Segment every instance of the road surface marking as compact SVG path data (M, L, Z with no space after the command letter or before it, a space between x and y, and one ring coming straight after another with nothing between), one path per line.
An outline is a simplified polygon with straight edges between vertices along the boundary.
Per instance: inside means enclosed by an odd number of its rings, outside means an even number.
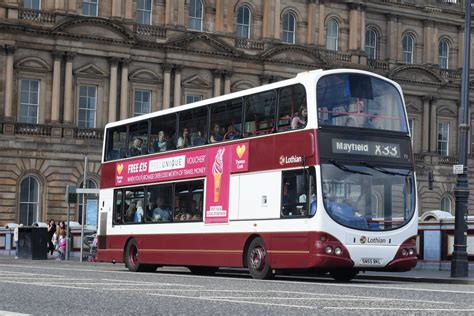
M28 316L32 314L27 314L14 312L2 310L0 310L0 316L18 316L23 315L21 316L26 315L24 316L28 315Z
M340 307L322 307L322 309L335 310L369 310L396 311L411 311L434 312L441 311L450 312L474 312L474 309L457 309L441 308L437 309L433 308L408 308L380 307L354 307L342 306Z

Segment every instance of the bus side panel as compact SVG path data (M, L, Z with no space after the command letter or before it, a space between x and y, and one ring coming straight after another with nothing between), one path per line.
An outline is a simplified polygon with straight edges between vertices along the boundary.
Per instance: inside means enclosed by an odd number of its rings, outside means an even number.
M116 262L118 263L123 262L124 249L129 236L123 235L107 235L106 238L106 249L97 249L97 257L98 261L105 262Z
M288 233L277 233L271 234L271 243L268 252L270 256L270 264L272 268L306 268L310 267L310 233L306 232L292 232Z
M147 235L138 235L134 237L137 240L140 253L140 261L144 263L167 264L173 265L216 266L223 266L242 267L243 250L245 243L249 236L248 233L212 233L208 234L181 234Z

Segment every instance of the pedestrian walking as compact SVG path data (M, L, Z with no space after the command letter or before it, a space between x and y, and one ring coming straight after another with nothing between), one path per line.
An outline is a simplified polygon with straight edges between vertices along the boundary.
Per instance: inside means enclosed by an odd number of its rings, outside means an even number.
M48 235L48 254L49 252L52 257L55 249L55 245L53 243L54 236L56 232L56 228L57 229L55 221L52 218L49 222L48 227L48 231L47 229Z
M18 259L19 255L19 228L24 226L22 225L24 224L20 224L15 227L14 232L13 238L15 243L15 249L16 247L15 254L15 259Z

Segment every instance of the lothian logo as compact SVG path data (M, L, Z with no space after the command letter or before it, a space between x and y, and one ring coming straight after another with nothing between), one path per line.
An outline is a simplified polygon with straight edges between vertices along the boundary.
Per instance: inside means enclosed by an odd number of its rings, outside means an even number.
M280 165L290 164L295 163L301 163L302 161L302 157L300 156L293 155L289 157L285 156L281 155L283 156L280 156L279 161Z
M361 244L365 244L367 240L366 237L367 236L361 236L360 238L360 242Z

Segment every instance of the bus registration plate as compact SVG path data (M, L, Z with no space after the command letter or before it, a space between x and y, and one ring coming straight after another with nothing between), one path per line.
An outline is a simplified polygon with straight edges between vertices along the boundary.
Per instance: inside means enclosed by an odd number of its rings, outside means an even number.
M361 258L361 263L367 265L381 265L382 261L382 258Z

